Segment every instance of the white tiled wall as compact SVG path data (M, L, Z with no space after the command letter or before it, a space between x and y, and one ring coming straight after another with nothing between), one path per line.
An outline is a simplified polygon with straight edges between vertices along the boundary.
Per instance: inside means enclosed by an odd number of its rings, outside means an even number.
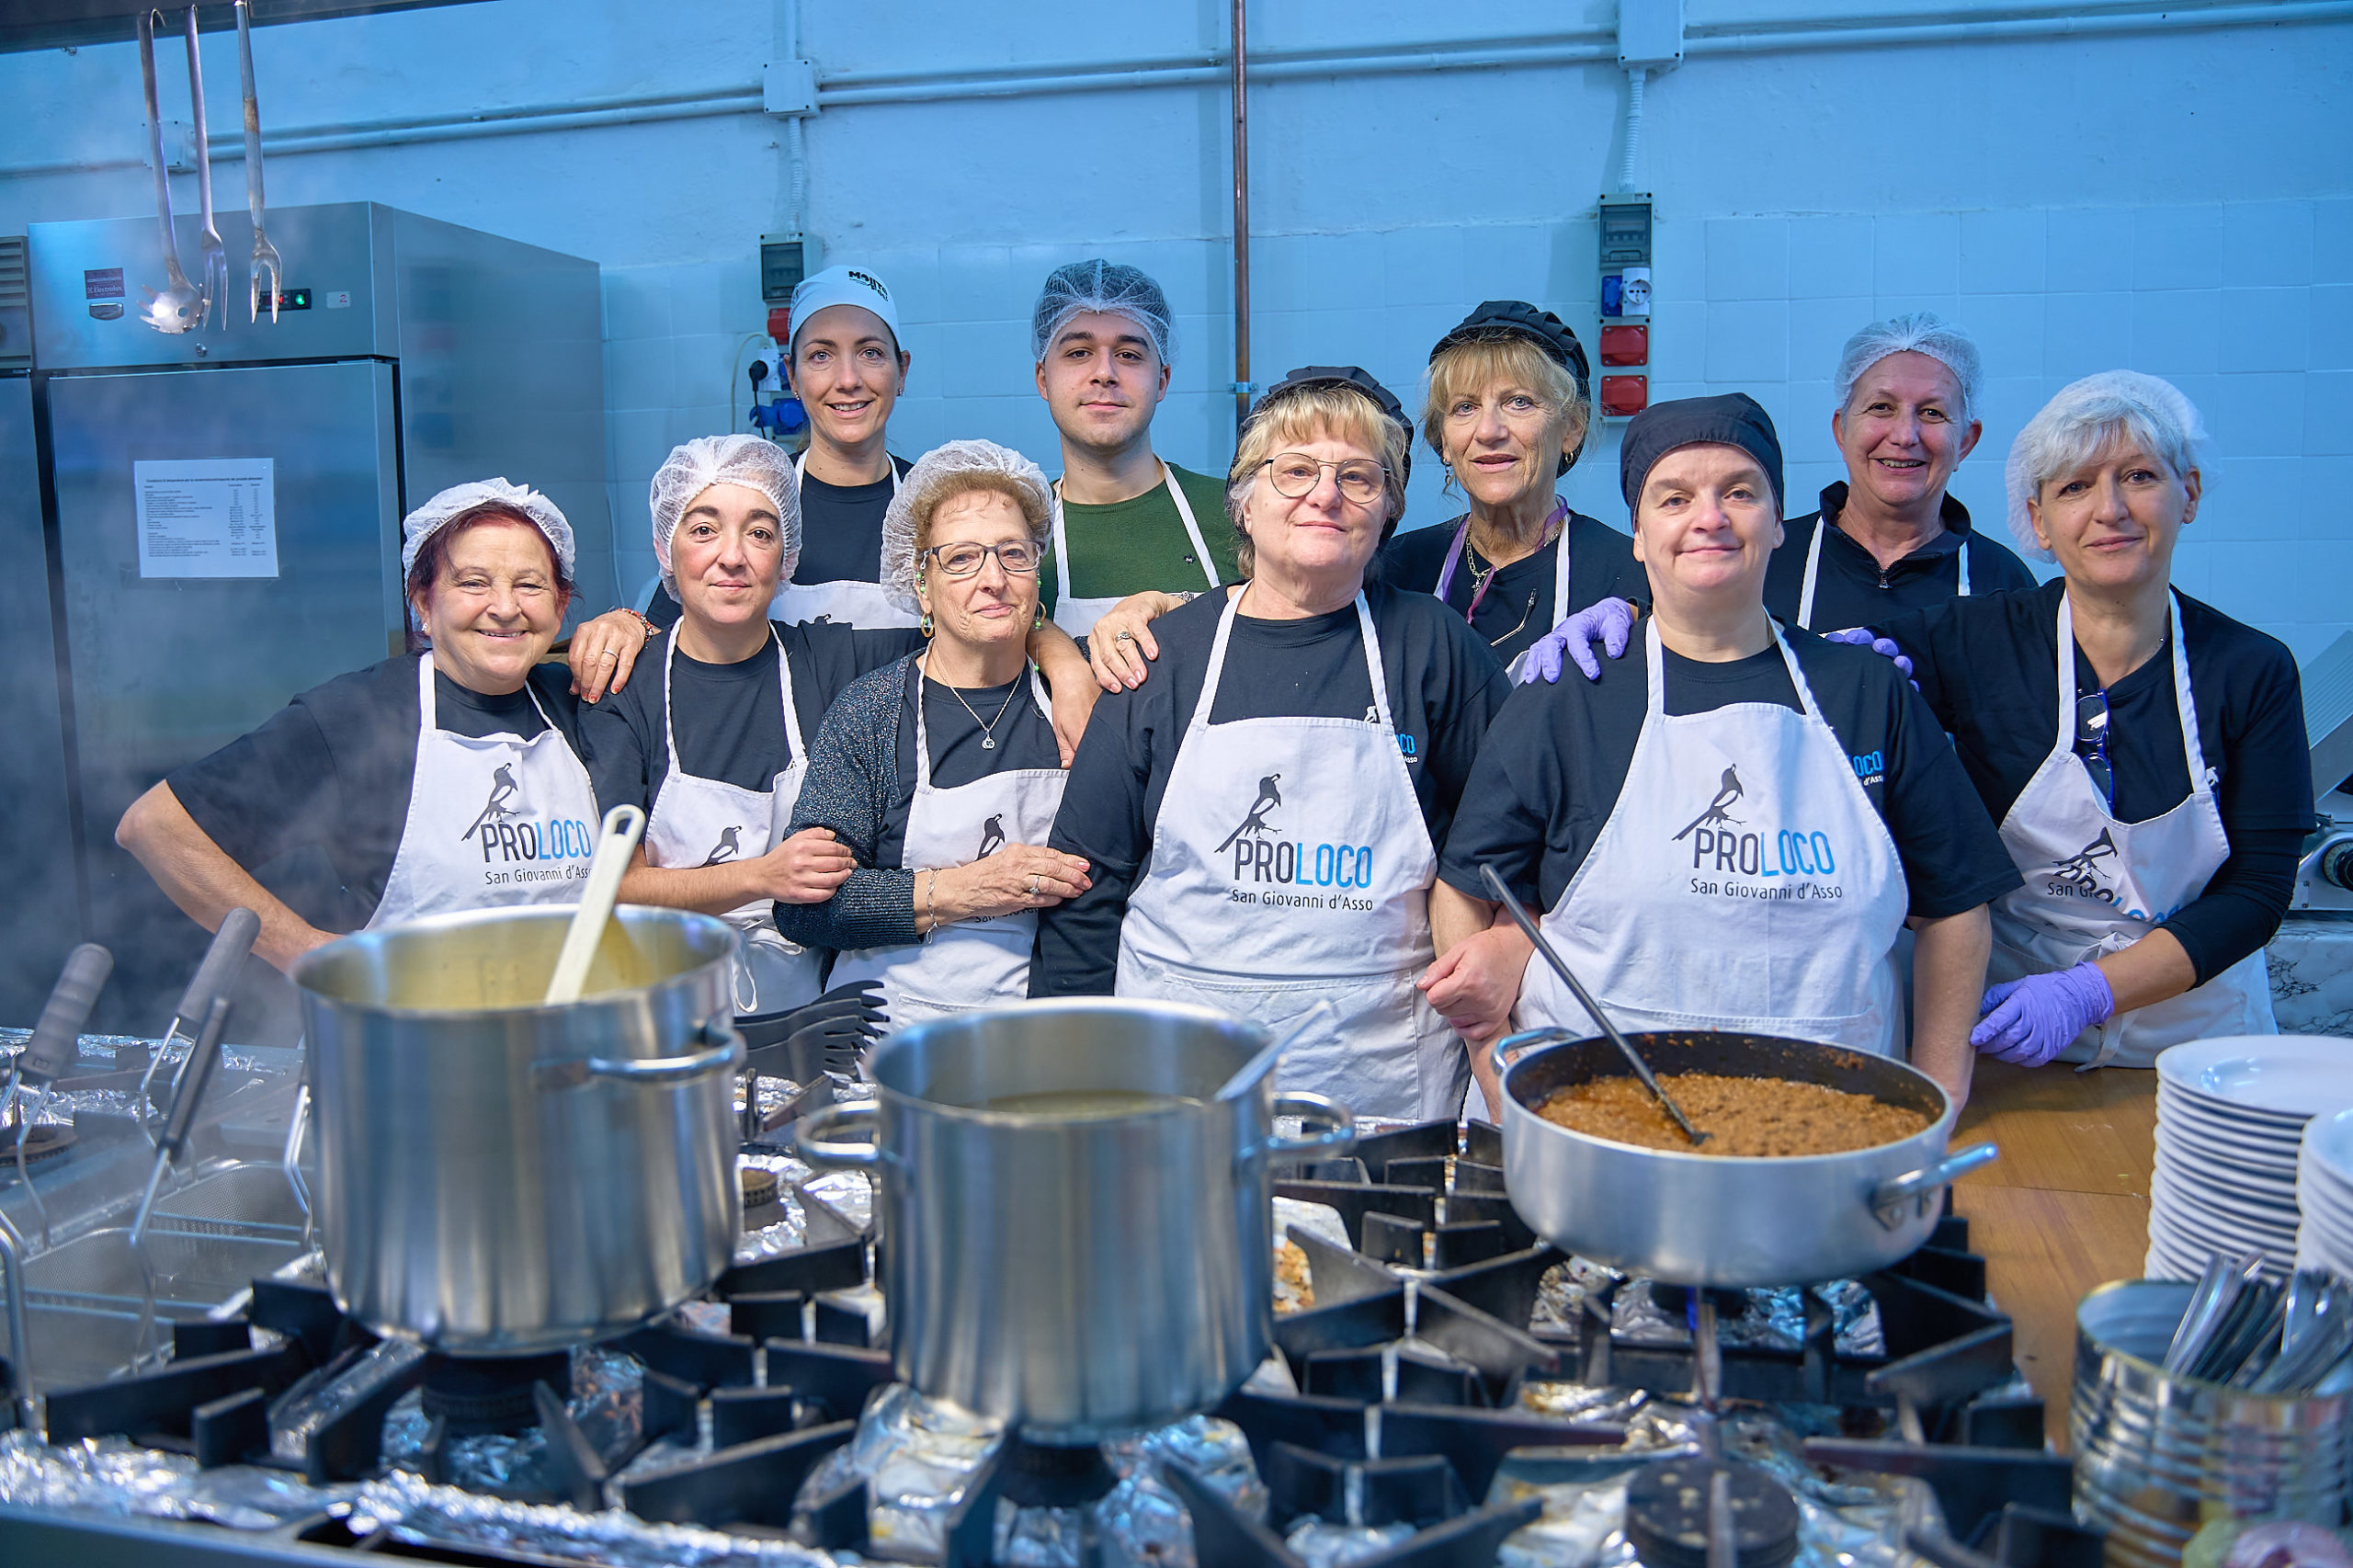
M1842 341L1861 324L1907 309L1930 308L1971 328L1985 353L1984 437L1954 488L1986 526L2002 526L2001 462L2018 426L2060 385L2088 371L2127 366L2173 378L2207 415L2216 458L2206 506L2177 557L2183 588L2277 633L2306 660L2353 624L2353 518L2343 501L2353 477L2353 199L2123 208L1662 219L1657 231L1654 398L1745 390L1774 414L1788 451L1792 504L1844 474L1829 436L1830 380ZM1038 286L1053 265L1090 254L1137 264L1160 278L1179 317L1177 369L1154 430L1165 456L1217 472L1230 452L1233 424L1230 251L1221 240L1095 244L955 245L826 256L870 266L901 300L915 368L893 426L895 449L910 456L953 436L1006 440L1054 468L1053 431L1032 385L1027 320ZM1559 222L1254 236L1253 377L1261 383L1302 362L1361 362L1412 402L1429 344L1479 299L1535 298L1594 342L1594 223L1586 216ZM741 424L746 384L738 373L766 317L748 261L606 270L610 462L624 585L651 576L644 484L671 442ZM1620 523L1612 430L1564 485L1583 509ZM1408 527L1456 515L1425 451L1412 484Z

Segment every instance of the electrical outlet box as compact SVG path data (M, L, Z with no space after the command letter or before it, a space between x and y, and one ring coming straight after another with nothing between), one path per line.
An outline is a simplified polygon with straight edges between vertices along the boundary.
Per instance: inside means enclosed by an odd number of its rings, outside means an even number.
M760 244L760 274L763 301L770 304L790 304L795 288L808 274L808 246L804 237L799 234L763 235Z
M1685 0L1618 0L1618 51L1620 66L1658 69L1679 62L1684 53Z
M763 67L763 110L772 116L788 117L814 115L818 109L816 75L813 63L806 59L767 62Z
M1601 319L1600 357L1603 366L1619 369L1647 369L1652 345L1654 208L1648 193L1601 196L1597 201L1597 312ZM1598 411L1604 419L1622 419L1641 411L1647 403L1647 374L1604 376Z

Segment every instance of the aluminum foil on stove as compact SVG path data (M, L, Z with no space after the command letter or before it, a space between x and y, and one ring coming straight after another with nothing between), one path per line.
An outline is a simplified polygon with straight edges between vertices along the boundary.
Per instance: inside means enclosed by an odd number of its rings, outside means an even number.
M199 1520L239 1530L262 1532L329 1509L352 1494L349 1487L313 1487L288 1471L243 1465L200 1470L193 1458L143 1449L119 1438L93 1439L50 1448L29 1432L16 1431L0 1437L0 1503L82 1517L143 1517Z
M642 1422L642 1367L620 1351L587 1346L572 1352L571 1386L566 1392L566 1409L595 1451L608 1463L635 1449ZM546 1431L536 1424L518 1433L445 1435L441 1448L442 1474L453 1486L513 1494L544 1494L553 1491ZM422 1391L413 1389L400 1397L387 1412L382 1433L382 1460L387 1466L415 1471L422 1463L432 1419L423 1410Z
M926 1399L906 1384L891 1384L870 1395L851 1440L826 1456L805 1481L798 1498L801 1506L828 1495L856 1480L869 1486L869 1539L876 1555L919 1562L937 1561L944 1554L946 1524L965 1494L966 1483L1001 1441L1001 1426L947 1402Z
M995 1554L999 1562L1020 1568L1074 1568L1097 1561L1106 1568L1197 1568L1189 1517L1164 1479L1162 1466L1172 1460L1188 1465L1203 1483L1247 1517L1264 1520L1268 1499L1240 1426L1220 1418L1196 1415L1143 1435L1105 1444L1107 1461L1120 1479L1113 1490L1086 1508L1017 1508L1001 1501L995 1524ZM1091 1560L1084 1556L1084 1543L1092 1538L1098 1556Z
M348 1511L348 1524L362 1537L386 1531L397 1541L428 1546L522 1551L544 1559L616 1568L835 1568L835 1558L791 1542L741 1538L693 1526L649 1524L616 1508L590 1514L566 1507L517 1503L426 1482L406 1471L360 1485Z
M271 1412L271 1453L281 1461L301 1463L314 1436L330 1423L364 1403L384 1385L413 1369L426 1354L423 1346L407 1341L384 1340L364 1351L349 1367L331 1380L292 1390Z
M1742 1290L1745 1307L1736 1317L1718 1312L1718 1338L1722 1348L1802 1349L1804 1321L1803 1286ZM1612 1302L1612 1337L1635 1345L1678 1346L1689 1344L1690 1334L1685 1311L1667 1312L1654 1298L1653 1281L1636 1278L1619 1290ZM1834 1311L1835 1350L1844 1357L1883 1355L1883 1338L1876 1301L1858 1281L1840 1279L1810 1288Z

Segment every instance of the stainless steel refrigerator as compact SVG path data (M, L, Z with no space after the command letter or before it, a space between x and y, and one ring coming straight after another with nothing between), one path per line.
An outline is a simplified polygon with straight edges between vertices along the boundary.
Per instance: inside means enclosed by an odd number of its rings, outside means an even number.
M404 627L399 571L400 521L407 507L451 483L501 474L555 498L579 535L579 619L615 603L604 449L600 289L597 264L367 202L274 210L267 227L287 265L278 320L248 321L242 259L252 248L245 220L220 217L233 280L227 324L171 337L140 322L141 304L164 276L152 218L29 226L40 466L54 502L45 508L64 705L61 718L81 933L117 950L118 967L94 1028L157 1031L206 939L111 839L124 807L174 767L207 754L259 723L297 692L401 650ZM255 869L265 884L316 923L349 924L353 905L319 857ZM248 964L235 1039L291 1038L291 993L257 961ZM178 222L182 257L198 256L192 219Z

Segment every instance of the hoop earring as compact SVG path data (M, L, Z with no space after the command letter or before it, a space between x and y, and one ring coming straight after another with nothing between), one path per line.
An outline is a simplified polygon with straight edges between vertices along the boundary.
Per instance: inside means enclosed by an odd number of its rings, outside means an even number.
M931 614L926 608L922 614L919 624L920 632L927 639L934 635L934 625Z
M1046 623L1046 619L1040 604L1036 609L1033 619L1033 631L1041 630Z

